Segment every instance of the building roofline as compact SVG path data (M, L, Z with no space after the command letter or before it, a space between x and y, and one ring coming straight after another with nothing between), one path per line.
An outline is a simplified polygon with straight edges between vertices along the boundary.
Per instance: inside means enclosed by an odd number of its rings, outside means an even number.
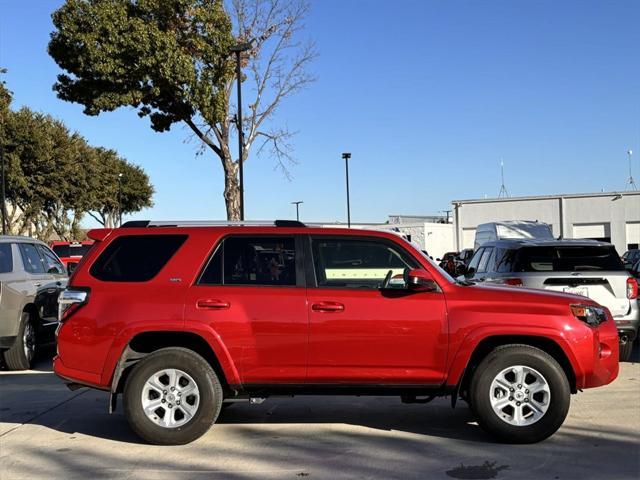
M541 200L568 198L611 197L621 196L619 197L640 195L640 191L613 191L611 192L579 193L544 195L521 196L517 197L493 198L471 199L452 200L450 204L454 205L458 204L481 203L494 203L520 201Z

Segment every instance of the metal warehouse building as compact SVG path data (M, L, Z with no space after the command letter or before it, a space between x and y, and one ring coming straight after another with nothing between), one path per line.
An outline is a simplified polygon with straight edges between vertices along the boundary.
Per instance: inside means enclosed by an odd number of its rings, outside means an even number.
M566 238L597 239L613 243L620 254L631 248L637 248L640 243L640 191L629 192L608 192L585 194L570 194L466 200L452 200L456 249L460 250L464 248L473 248L475 231L478 224L496 221L515 220L537 220L551 225L554 235Z

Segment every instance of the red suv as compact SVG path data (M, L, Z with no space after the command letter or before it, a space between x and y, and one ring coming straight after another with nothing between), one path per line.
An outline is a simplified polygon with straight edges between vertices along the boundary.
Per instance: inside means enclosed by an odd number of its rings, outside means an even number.
M468 402L480 425L502 440L517 443L537 442L551 435L561 426L568 412L571 392L612 383L618 372L618 335L609 311L584 297L501 286L473 286L455 281L415 247L394 234L372 231L307 227L299 222L283 221L261 225L149 223L137 221L116 229L98 229L88 234L96 243L78 266L60 300L60 321L55 372L73 387L80 384L111 392L110 412L122 392L125 414L134 432L154 444L183 444L202 436L216 420L222 407L236 400L258 400L273 395L397 395L405 402L425 402L436 396L450 395L453 405L459 397Z

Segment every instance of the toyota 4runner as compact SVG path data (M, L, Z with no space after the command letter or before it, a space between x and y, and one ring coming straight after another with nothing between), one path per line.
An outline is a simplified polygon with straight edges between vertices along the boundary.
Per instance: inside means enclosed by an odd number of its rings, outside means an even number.
M203 435L216 420L223 406L244 399L257 403L268 396L313 394L340 395L397 395L405 402L424 402L436 396L450 395L453 406L459 397L467 402L481 426L499 439L515 443L537 442L555 433L568 413L571 392L612 383L618 372L618 335L609 310L582 296L499 286L475 286L455 281L415 247L394 234L363 230L316 228L288 220L267 224L189 223L135 221L116 229L98 229L88 233L96 243L77 267L59 301L58 354L54 361L55 372L74 388L83 385L111 392L110 412L122 393L125 414L134 432L154 444L185 444Z

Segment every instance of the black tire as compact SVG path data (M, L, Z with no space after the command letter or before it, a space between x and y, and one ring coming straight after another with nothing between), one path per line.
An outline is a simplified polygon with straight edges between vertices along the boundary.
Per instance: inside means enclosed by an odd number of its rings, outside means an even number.
M21 317L17 335L15 340L13 346L4 352L4 358L6 365L9 370L25 370L31 368L36 349L36 332L35 327L28 312L23 312Z
M624 343L620 342L619 345L619 361L624 362L629 361L633 352L634 342L627 340Z
M541 350L527 345L506 345L495 349L485 357L476 370L472 379L469 392L473 412L481 427L499 440L509 443L522 444L539 442L554 434L560 427L567 416L570 404L570 385L562 368L553 357ZM499 417L491 405L492 383L498 374L509 367L520 365L524 366L539 372L547 382L550 394L547 410L540 419L528 425L520 426L513 425Z
M223 398L222 388L217 376L207 361L189 349L176 347L171 347L158 350L148 355L135 365L126 382L123 395L123 404L126 417L133 431L149 443L160 445L179 445L186 444L198 438L208 431L219 415ZM166 427L155 424L144 412L142 402L143 387L153 374L164 369L177 369L189 375L194 381L199 391L199 403L193 417L184 424L177 427Z

